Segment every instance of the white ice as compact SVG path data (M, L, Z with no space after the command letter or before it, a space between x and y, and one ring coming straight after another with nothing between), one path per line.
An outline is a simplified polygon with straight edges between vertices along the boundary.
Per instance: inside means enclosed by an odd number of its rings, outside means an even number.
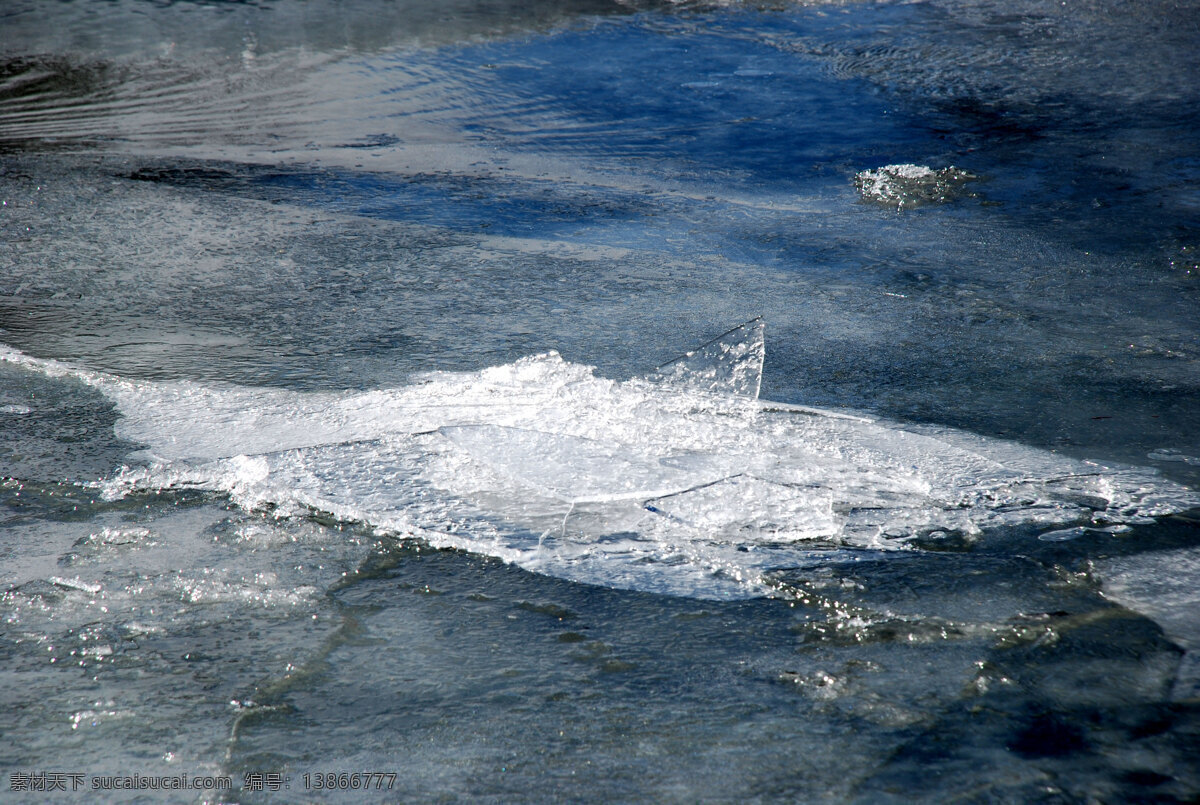
M913 427L836 412L758 401L764 350L762 322L756 319L641 378L618 382L594 376L593 368L571 363L552 352L476 372L424 374L403 387L364 392L313 393L180 382L136 382L33 358L0 346L0 358L47 374L72 377L94 386L117 403L119 436L145 445L123 472L98 483L111 498L137 488L196 486L227 492L240 505L291 515L316 510L445 546L497 556L532 570L588 582L699 596L762 594L770 569L831 559L841 550L903 550L910 538L942 530L976 535L991 527L1033 526L1054 538L1064 529L1120 526L1200 504L1194 492L1164 480L1152 469L1107 467L945 428Z

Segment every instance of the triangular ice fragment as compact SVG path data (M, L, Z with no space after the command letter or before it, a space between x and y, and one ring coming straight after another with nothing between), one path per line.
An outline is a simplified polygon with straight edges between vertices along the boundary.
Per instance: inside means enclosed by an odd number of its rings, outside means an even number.
M739 325L698 348L664 364L646 377L649 381L684 387L690 390L747 397L757 400L760 390L765 349L763 320L759 317Z

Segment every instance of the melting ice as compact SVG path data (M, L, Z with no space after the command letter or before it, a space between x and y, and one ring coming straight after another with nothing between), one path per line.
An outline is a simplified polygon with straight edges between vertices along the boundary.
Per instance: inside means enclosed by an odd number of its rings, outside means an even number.
M855 176L855 185L864 201L896 207L898 210L933 203L944 203L966 194L965 184L978 178L967 171L952 166L936 170L925 166L909 164L896 164L859 172Z
M918 427L758 399L764 353L763 322L755 319L640 378L617 383L551 352L476 372L423 374L404 387L363 392L313 393L180 382L137 382L40 360L0 347L0 358L47 374L76 378L102 391L118 405L118 436L146 445L117 476L96 483L113 499L136 489L193 486L226 492L240 505L294 517L313 510L428 542L500 557L525 568L578 581L704 597L756 595L771 590L770 571L908 547L912 538L956 533L969 538L993 528L1024 526L1054 534L1065 528L1109 529L1198 505L1194 494L1147 469L1107 467L945 428Z

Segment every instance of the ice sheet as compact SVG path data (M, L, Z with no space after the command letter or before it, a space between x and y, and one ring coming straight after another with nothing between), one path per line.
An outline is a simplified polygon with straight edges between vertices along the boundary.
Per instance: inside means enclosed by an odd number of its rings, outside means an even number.
M1105 597L1156 621L1170 639L1185 650L1172 693L1174 699L1194 699L1200 695L1200 550L1187 548L1178 550L1159 551L1100 561L1094 566L1094 574L1100 578Z
M1117 527L1199 504L1194 493L1146 469L1106 467L945 428L917 427L756 400L763 349L762 322L753 320L646 377L617 382L595 376L594 370L550 352L477 372L429 373L402 387L354 393L311 393L198 384L134 382L4 350L0 358L51 375L73 377L97 388L117 402L120 435L146 445L125 471L97 483L111 499L135 490L191 485L225 492L246 509L268 506L280 516L316 511L447 546L493 555L536 571L578 580L693 595L761 594L768 570L813 562L813 549L899 550L913 538L937 532L976 535L993 528L1026 527L1054 540L1061 533Z

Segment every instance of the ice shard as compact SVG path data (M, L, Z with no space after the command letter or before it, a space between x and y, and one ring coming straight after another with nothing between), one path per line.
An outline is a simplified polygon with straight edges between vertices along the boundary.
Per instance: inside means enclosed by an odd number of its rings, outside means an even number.
M698 348L658 367L647 379L658 383L685 388L689 390L732 395L757 399L760 392L765 351L764 324L762 318L755 318L729 330Z

